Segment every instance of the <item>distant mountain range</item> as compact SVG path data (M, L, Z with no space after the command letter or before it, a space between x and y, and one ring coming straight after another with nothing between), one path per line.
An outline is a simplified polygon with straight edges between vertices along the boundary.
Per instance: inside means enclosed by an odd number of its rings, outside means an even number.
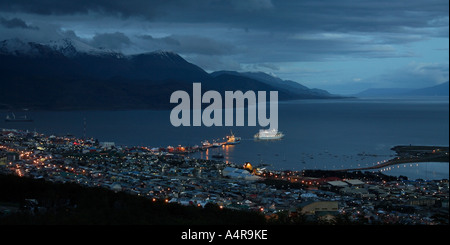
M366 90L355 95L357 97L392 97L415 96L449 96L449 82L445 82L435 86L417 89L397 88L375 88Z
M292 81L285 81L264 73L241 73L229 71L221 71L210 74L199 67L188 62L176 53L163 51L154 52L135 55L125 55L109 50L97 49L76 40L66 39L44 44L31 42L26 42L16 39L0 41L0 107L11 108L46 109L54 110L75 109L164 109L171 108L175 105L169 103L170 95L177 90L192 91L192 82L202 82L202 91L215 90L220 92L241 90L245 92L249 90L260 91L279 91L279 100L341 98L323 90L311 89Z
M286 89L292 92L294 92L300 95L308 96L315 95L320 97L324 96L325 97L333 96L329 92L324 90L318 89L311 89L296 82L288 80L283 80L277 77L261 72L247 72L241 73L233 71L219 71L211 73L211 76L216 77L223 75L240 76L256 80L265 84Z

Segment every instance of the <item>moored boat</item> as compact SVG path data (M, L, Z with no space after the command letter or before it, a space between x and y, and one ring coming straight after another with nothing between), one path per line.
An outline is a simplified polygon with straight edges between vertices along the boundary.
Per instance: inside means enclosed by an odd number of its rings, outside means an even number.
M213 146L212 145L209 141L203 141L202 143L202 147L204 148L208 148Z
M5 121L6 122L33 122L33 119L30 118L25 115L26 116L16 117L17 116L13 113L12 112L12 116L8 115L6 116Z
M234 137L236 136L232 133L231 132L231 136L227 136L227 139L226 144L228 145L232 145L239 144L241 140L241 138L239 137Z

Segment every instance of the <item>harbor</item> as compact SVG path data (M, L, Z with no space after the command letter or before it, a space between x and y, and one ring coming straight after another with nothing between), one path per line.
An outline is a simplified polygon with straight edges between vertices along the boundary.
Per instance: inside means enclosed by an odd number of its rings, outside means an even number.
M242 138L235 136L232 131L231 134L226 136L223 140L214 140L212 144L207 140L202 141L200 147L199 145L189 146L182 146L180 145L176 147L170 146L163 148L152 148L151 151L158 152L164 152L172 154L190 154L202 151L206 151L211 148L219 148L230 145L237 145L241 143ZM254 139L257 140L267 141L270 140L281 140L285 135L277 130L272 129L270 130L261 130L256 134L254 135ZM219 158L223 158L223 155L216 154L212 157Z
M109 142L102 142L92 139L81 139L71 136L58 137L23 131L3 129L0 133L0 173L60 183L74 183L89 187L98 187L148 198L163 203L177 203L181 205L203 208L208 204L214 204L221 208L244 210L263 214L267 219L276 219L280 213L286 212L293 216L298 212L312 218L322 217L322 210L329 216L349 215L351 221L384 224L439 224L449 220L432 218L438 215L448 215L448 179L430 181L416 180L407 180L377 172L307 171L269 170L248 162L241 164L227 163L219 158L210 160L198 159L159 150L157 151L143 147L121 147ZM315 211L315 207L319 207L320 211Z
M145 148L155 153L160 152L171 154L181 154L186 155L199 152L206 151L209 149L214 148L220 148L229 145L236 145L240 143L241 142L241 138L240 137L236 137L232 132L231 135L227 136L222 139L226 139L223 141L217 140L211 141L214 143L210 143L210 141L206 140L202 141L200 147L199 145L189 146L182 146L180 145L176 147L170 146L169 146L165 148ZM223 158L223 155L217 155L216 158Z
M168 121L170 111L65 111L13 111L18 117L25 114L35 121L28 123L11 123L0 120L0 128L15 128L23 130L36 131L51 135L72 135L94 137L113 142L121 146L144 146L150 148L169 148L168 151L176 151L178 146L183 146L179 152L186 155L206 159L217 153L223 153L225 161L241 163L247 161L254 163L270 165L270 168L291 170L316 169L333 170L369 167L394 158L396 153L390 149L397 145L437 145L448 146L448 119L445 115L448 111L448 101L437 100L428 104L419 100L413 103L381 100L367 102L352 100L345 103L333 101L319 102L294 102L280 104L280 122L279 129L285 136L280 140L259 140L254 137L261 128L257 127L186 127L174 128ZM206 148L209 152L199 150L206 139L210 144L226 142L226 136L231 134L230 130L241 139L240 144ZM353 113L352 108L363 108L367 110L364 115L378 115L377 118L365 117L360 113ZM12 112L8 110L0 113L2 119ZM390 110L390 102L395 104L394 111ZM186 153L186 148L194 148L187 151L193 153ZM409 125L402 128L398 125ZM433 127L437 130L427 130ZM317 114L317 110L324 112ZM331 121L333 126L327 123Z

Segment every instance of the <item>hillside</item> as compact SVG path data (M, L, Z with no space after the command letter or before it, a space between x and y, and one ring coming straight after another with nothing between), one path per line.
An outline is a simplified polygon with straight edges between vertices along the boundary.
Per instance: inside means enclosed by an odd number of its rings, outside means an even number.
M0 206L8 206L10 210L18 210L8 215L0 213L0 225L7 225L232 225L236 224L245 225L258 225L267 224L264 216L256 212L238 211L227 209L221 209L215 205L208 205L203 208L191 206L182 206L178 204L166 204L163 200L155 202L146 198L120 192L116 193L112 191L100 188L88 188L73 184L63 184L25 178L21 178L14 176L0 175L0 200ZM27 204L26 199L33 199L37 201L37 205L32 208Z

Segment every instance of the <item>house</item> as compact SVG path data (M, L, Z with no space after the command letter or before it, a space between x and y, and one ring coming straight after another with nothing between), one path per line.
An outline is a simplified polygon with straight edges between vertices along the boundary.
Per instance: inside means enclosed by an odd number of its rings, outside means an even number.
M335 192L340 190L341 189L349 186L346 182L340 181L329 181L322 185L321 187L326 190L333 191Z
M251 180L258 180L261 178L258 176L252 175L251 173L246 170L228 167L227 167L222 171L222 175L225 177L240 179Z
M302 214L309 215L318 215L320 216L330 214L337 214L339 209L339 205L337 201L318 201L316 202L307 202L300 204L301 212Z
M362 186L366 183L362 181L357 179L348 179L350 180L345 180L345 183L349 184L351 186Z

